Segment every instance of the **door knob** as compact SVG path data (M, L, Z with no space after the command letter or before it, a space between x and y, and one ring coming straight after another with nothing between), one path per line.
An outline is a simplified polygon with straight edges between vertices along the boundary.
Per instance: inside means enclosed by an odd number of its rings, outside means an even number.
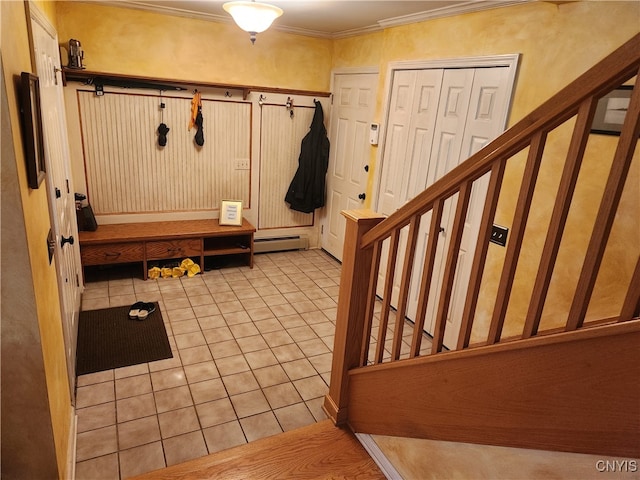
M75 241L73 236L66 238L63 235L61 238L61 249L67 243L73 245Z
M364 168L365 172L368 172L369 170L369 165L365 165Z
M366 198L366 194L364 193L362 193L358 195L358 198L362 200L364 200Z

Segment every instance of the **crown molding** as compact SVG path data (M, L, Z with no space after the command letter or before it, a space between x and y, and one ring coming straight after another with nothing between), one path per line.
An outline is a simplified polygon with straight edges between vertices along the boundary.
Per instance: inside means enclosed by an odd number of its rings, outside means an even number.
M370 33L378 32L384 30L384 27L378 22L377 24L365 27L337 32L331 35L331 38L334 39L346 38Z
M538 0L500 0L484 1L472 0L465 3L423 12L380 20L375 24L369 26L332 33L274 24L270 29L291 34L330 39L339 39L381 31L387 28L410 24L435 19L515 5L533 2ZM150 4L143 1L133 0L76 0L82 3L95 4L148 11L162 14L230 24L234 24L233 20L227 15L220 15L155 4Z
M495 0L493 1L471 1L463 4L459 4L428 11L381 20L377 23L383 28L387 28L441 18L488 10L520 4L529 3L536 0Z
M227 15L219 15L202 12L196 12L192 10L177 8L163 5L151 4L135 0L76 0L80 3L90 4L94 5L96 4L100 5L141 10L168 15L225 23L230 24L234 21Z

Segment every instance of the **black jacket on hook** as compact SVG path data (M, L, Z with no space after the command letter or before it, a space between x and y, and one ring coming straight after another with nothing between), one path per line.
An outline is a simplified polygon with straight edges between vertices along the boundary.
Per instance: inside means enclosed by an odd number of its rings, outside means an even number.
M328 166L329 154L329 141L324 124L324 118L322 106L319 101L314 100L315 106L314 116L309 131L302 141L298 167L285 196L285 201L290 204L291 209L305 213L311 213L317 208L323 207L325 203L325 179Z

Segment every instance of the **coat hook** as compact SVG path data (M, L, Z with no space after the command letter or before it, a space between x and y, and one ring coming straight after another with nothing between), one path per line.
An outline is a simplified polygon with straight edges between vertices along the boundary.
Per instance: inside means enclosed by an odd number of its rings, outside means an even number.
M258 103L262 108L262 106L267 98L268 97L264 96L261 94L258 101Z
M226 91L225 93L225 97L229 98L232 97L232 93L231 95L230 91Z
M290 118L293 118L294 114L293 107L293 99L290 97L288 97L285 106L289 111Z

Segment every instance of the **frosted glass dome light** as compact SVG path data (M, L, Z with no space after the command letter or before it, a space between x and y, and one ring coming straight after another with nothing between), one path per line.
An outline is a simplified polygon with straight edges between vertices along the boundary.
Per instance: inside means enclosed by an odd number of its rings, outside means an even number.
M283 10L275 6L263 3L252 1L234 1L223 4L223 9L230 14L236 23L241 29L250 33L251 42L255 44L256 34L265 31L270 27L274 20L283 14Z

